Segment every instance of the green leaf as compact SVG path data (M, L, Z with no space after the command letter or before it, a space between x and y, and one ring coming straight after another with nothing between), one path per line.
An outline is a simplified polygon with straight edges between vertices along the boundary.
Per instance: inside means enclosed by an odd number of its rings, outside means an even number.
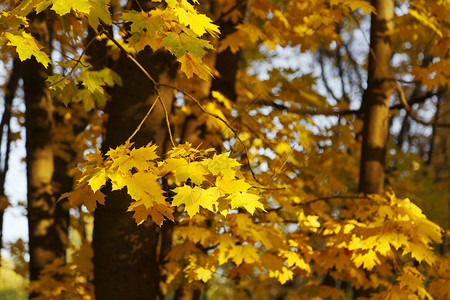
M107 25L112 25L111 13L110 12L108 6L110 1L108 0L90 0L91 8L89 12L88 13L88 20L90 25L93 29L97 31L97 29L100 24L100 20L101 20Z
M201 58L206 53L206 49L213 49L213 46L207 41L202 39L189 36L185 33L177 34L173 32L169 32L165 34L168 36L164 39L163 44L168 50L178 58L182 57L186 53L188 52L197 57Z

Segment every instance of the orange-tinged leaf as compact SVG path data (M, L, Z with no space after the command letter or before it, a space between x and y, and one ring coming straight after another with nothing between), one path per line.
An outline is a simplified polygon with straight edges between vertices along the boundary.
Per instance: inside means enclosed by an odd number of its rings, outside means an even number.
M206 81L207 80L212 76L210 68L202 62L201 58L192 55L188 53L186 53L186 54L179 58L178 57L178 61L182 64L181 65L180 69L185 73L188 78L192 78L194 74L198 76L200 78Z
M72 207L76 207L82 204L84 204L91 213L97 206L97 202L103 205L105 202L105 195L101 191L93 192L89 185L86 184L78 188L71 192L62 194L59 200L66 198L68 198L69 202Z

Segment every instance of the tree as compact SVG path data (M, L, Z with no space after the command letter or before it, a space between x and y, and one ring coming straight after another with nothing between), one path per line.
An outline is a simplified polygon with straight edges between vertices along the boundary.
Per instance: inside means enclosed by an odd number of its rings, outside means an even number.
M54 180L55 168L53 148L53 132L55 124L53 116L53 104L47 82L48 73L42 64L33 59L21 63L22 74L25 96L26 113L25 117L26 121L27 175L29 234L30 256L30 280L37 280L44 267L58 258L64 258L67 241L68 211L61 203L57 204L57 193L62 191L55 190ZM35 39L46 48L45 52L50 54L51 32L47 24L48 20L45 13L30 16L30 30ZM60 181L65 175L64 162L59 165L64 168L56 182Z
M394 8L394 1L374 1L374 7L378 13L371 18L370 47L368 77L368 82L363 101L364 121L359 188L360 192L371 194L382 194L384 190L384 180L386 149L386 144L388 136L389 100L394 90L392 80L390 69L390 63L392 55L392 50L389 32L393 31Z
M77 165L75 190L60 196L75 208L84 205L95 214L93 241L94 285L97 299L157 299L171 293L177 298L213 293L215 280L226 283L231 297L244 299L272 294L280 298L290 295L297 298L355 296L354 290L373 297L422 298L446 295L444 269L433 269L439 262L444 266L449 257L434 254L431 243L441 243L442 229L426 218L415 204L384 189L385 152L392 153L388 140L390 112L400 109L415 121L436 128L446 127L439 114L431 123L418 118L411 105L440 95L449 80L444 68L449 47L445 37L449 30L442 13L449 10L444 2L410 1L411 8L397 4L403 15L394 15L394 2L338 1L206 1L201 4L182 0L118 3L103 1L65 3L53 1L21 2L0 16L0 24L6 29L0 36L4 49L26 61L55 66L55 73L46 79L55 98L67 105L64 116L84 129L80 137L90 136L89 143L73 137L77 157L88 149L85 160L72 159ZM44 297L91 297L88 256L78 248L64 262L50 264L40 271L41 278L30 285ZM39 16L47 15L62 53L76 58L58 63L40 50L43 43L25 31L32 22L26 19L33 11ZM355 53L355 28L360 27L372 10L369 62L367 72L361 54ZM428 65L419 59L422 41L410 32L416 26L435 33L430 42L440 50L428 53L433 63ZM295 59L285 66L270 62L287 51L299 59L317 57L317 68L295 67ZM408 68L389 63L397 49L407 49ZM356 81L362 86L366 71L368 80L361 111L350 108L361 95L362 88L354 87ZM409 87L401 87L395 80L407 82L412 73L415 77L416 92L409 97ZM388 156L387 183L394 180L389 169L395 158ZM388 105L394 90L398 92L399 102ZM57 286L60 292L53 296L49 291ZM433 71L443 75L429 79ZM37 103L28 101L26 111ZM42 106L48 113L52 102ZM263 67L270 69L264 79ZM81 105L88 114L76 110ZM100 137L102 150L96 149ZM405 182L413 179L403 174ZM89 239L82 236L84 246Z

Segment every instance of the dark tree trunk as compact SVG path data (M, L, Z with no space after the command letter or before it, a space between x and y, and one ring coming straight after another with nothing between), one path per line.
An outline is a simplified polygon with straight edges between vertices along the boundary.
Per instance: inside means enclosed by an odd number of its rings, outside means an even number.
M26 132L28 208L30 262L30 280L38 279L40 272L46 265L51 263L57 258L64 259L67 242L68 210L58 203L52 181L55 175L53 144L52 138L54 125L53 116L53 105L48 86L46 81L49 72L33 58L23 62L21 68L25 95L26 113ZM34 37L45 47L45 51L49 54L51 34L45 13L31 16L30 30Z
M164 259L171 245L171 225L166 222L162 229L150 221L137 226L131 213L125 213L131 200L124 190L112 192L105 191L107 196L105 206L96 208L95 214L93 244L94 250L94 280L96 299L101 300L127 299L131 300L146 299L162 299L162 293L159 285L162 280L161 268ZM109 116L103 148L103 152L124 143L136 128L155 99L155 91L151 82L126 56L122 54L114 70L122 77L123 87L116 87L111 90L112 98L108 105L107 112ZM143 146L150 142L158 145L158 153L161 157L165 151L164 147L168 135L162 106L158 104L139 132L133 139L135 147ZM155 54L145 51L137 57L139 62L146 68L155 80L161 83L171 84L176 74L177 66L172 56L162 51ZM166 88L159 88L163 100L168 108L172 107L173 91Z
M368 86L363 98L364 123L361 156L359 191L366 194L381 194L384 190L386 144L388 133L389 105L389 99L393 92L393 84L391 81L390 62L392 54L391 40L389 34L393 28L394 6L394 0L373 0L372 3L376 10L376 14L372 14L371 19L371 29L368 80Z

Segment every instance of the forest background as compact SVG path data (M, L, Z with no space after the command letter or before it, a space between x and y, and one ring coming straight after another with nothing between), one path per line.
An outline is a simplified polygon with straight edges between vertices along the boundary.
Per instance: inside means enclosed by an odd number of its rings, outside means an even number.
M5 70L2 81L3 111L1 122L0 221L2 234L12 224L3 222L3 213L18 205L9 200L6 187L13 146L26 142L27 204L28 231L28 242L21 239L0 245L6 256L1 259L0 296L6 299L226 299L341 299L446 299L450 297L448 240L449 192L449 136L450 4L447 0L375 1L350 0L298 1L267 0L193 1L26 0L1 2L0 18L1 59Z

